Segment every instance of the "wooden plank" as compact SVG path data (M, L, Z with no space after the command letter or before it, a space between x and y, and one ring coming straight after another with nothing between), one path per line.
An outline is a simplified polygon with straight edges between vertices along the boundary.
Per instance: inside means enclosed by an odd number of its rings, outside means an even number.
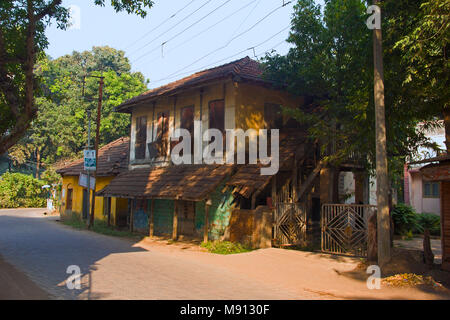
M134 228L133 223L134 225L134 213L135 199L131 199L129 200L130 206L130 224L129 229L130 227L130 232L133 232Z
M172 238L175 242L178 238L178 201L176 200L174 200L174 205L173 222L173 227Z
M204 233L203 242L205 242L205 244L208 240L209 218L209 214L210 200L209 200L205 202L205 216Z
M151 199L150 213L149 220L149 236L152 237L154 236L154 199Z

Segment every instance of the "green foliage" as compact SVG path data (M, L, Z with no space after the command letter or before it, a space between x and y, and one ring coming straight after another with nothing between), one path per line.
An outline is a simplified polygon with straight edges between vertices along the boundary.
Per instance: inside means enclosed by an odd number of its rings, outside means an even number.
M46 1L42 0L16 0L14 1L0 1L0 79L1 83L0 90L0 154L4 153L22 137L32 121L35 117L39 106L35 105L33 97L40 95L41 86L39 85L42 80L38 74L34 74L36 61L44 55L44 50L49 46L45 31L49 24L55 22L58 28L65 30L68 25L70 14L69 10L63 5L61 0ZM111 5L116 12L124 11L130 14L135 14L145 18L148 9L154 4L151 0L110 0ZM105 6L106 0L92 0L93 5ZM70 78L70 73L66 73L66 78Z
M365 23L368 16L366 12L367 2L362 0L326 0L322 7L311 0L298 0L294 8L291 32L287 41L294 45L284 57L273 52L265 57L266 72L265 76L287 86L292 93L308 97L307 103L302 110L282 110L287 114L307 125L310 136L322 142L323 150L335 141L339 143L337 152L326 159L337 164L351 154L368 155L361 158L369 170L374 170L375 158L375 121L374 117L372 31L367 28ZM422 55L420 64L416 65L419 49L409 37L411 33L418 33L427 19L434 20L423 12L426 1L407 1L388 0L382 2L383 47L388 161L391 180L396 181L402 174L405 158L414 155L419 146L433 146L423 132L416 129L419 122L425 121L425 127L435 125L436 117L448 101L448 59L443 63L444 38L448 39L448 31L445 37L439 32L439 44L423 44L423 48L430 46L437 50L435 55ZM449 0L434 0L433 4L447 2L438 12L445 12ZM423 33L432 36L436 26ZM432 73L426 70L431 66L437 69ZM447 30L441 22L434 25Z
M146 83L143 75L138 72L131 72L131 66L124 52L106 46L104 47L95 47L90 51L74 52L54 60L48 57L43 58L39 61L36 72L41 78L42 95L36 98L36 103L39 107L37 118L33 122L25 137L14 148L13 153L14 157L29 159L35 162L39 161L50 164L61 159L79 157L87 141L87 108L93 110L91 114L91 137L94 142L96 123L96 110L99 84L97 78L86 78L85 89L85 99L82 98L83 76L88 73L104 76L104 84L100 134L100 147L118 138L129 134L130 120L128 115L113 112L114 107L135 96L147 90Z
M44 182L36 179L31 176L20 173L4 173L0 178L0 208L36 207L45 207L46 203L46 191L42 189Z
M236 243L228 241L209 241L201 244L202 247L207 249L209 252L219 254L233 254L247 252L251 251L251 248L248 247L240 243Z
M408 238L412 238L412 234L423 234L425 229L429 230L431 235L440 235L440 216L435 214L429 213L423 213L419 214L410 206L401 203L396 205L392 211L392 216L394 223L394 229L396 234L402 235Z
M414 209L410 206L400 203L394 207L391 213L392 214L392 218L394 222L394 229L396 234L405 235L410 232L417 230L418 224L418 218L417 214Z
M418 225L416 229L417 233L423 233L425 229L429 230L431 235L439 236L441 231L440 220L440 216L436 214L430 213L421 213L423 214L418 214Z

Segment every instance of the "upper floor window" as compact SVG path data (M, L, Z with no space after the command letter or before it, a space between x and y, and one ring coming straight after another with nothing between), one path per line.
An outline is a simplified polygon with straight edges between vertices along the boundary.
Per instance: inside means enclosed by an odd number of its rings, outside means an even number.
M423 197L426 198L438 198L440 197L439 186L440 186L439 182L435 182L427 181L423 183Z
M146 144L147 134L147 117L145 116L141 116L136 118L136 122L135 151L135 159L144 159L145 157Z
M191 140L191 152L193 152L194 138L194 106L188 106L181 109L180 120L180 128L185 129L190 132Z
M194 127L194 106L188 106L181 109L180 122L180 128L185 129L189 131L191 135L191 137L193 137Z
M213 101L209 101L209 128L213 128L218 129L223 133L225 132L225 127L224 100L217 100Z
M167 156L169 139L169 112L165 111L157 113L157 128L156 135L155 139L156 145L157 156L163 157Z

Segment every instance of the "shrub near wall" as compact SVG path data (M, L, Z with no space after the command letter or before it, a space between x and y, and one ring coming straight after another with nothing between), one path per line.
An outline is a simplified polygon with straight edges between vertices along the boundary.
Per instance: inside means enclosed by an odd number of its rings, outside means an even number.
M394 207L392 212L392 216L394 223L394 229L396 234L401 235L423 234L425 229L429 229L431 235L440 235L440 216L435 214L429 213L423 213L419 214L415 212L414 208L410 206L400 203Z
M7 172L0 176L0 208L36 207L46 207L46 191L42 187L44 182L34 178L32 176L20 173L11 173Z

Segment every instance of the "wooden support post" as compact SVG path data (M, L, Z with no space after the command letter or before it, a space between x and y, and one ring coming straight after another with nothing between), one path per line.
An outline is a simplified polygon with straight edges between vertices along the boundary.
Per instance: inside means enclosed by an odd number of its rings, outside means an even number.
M208 242L209 223L209 208L211 204L211 200L209 198L205 203L205 216L204 233L203 242Z
M294 158L293 176L292 183L292 202L297 202L298 188L298 168L296 159Z
M173 227L172 238L175 242L178 238L178 201L176 200L174 200L174 205L173 222Z
M257 196L256 192L254 193L253 194L251 198L251 209L254 210L256 206L256 196Z
M271 192L272 202L272 206L275 207L275 205L277 194L277 181L276 176L275 174L272 178L272 186Z
M135 203L135 199L131 199L130 202L130 227L129 225L130 232L133 232L134 228L134 211Z
M151 199L150 213L149 218L149 236L152 237L153 237L154 233L154 199Z

